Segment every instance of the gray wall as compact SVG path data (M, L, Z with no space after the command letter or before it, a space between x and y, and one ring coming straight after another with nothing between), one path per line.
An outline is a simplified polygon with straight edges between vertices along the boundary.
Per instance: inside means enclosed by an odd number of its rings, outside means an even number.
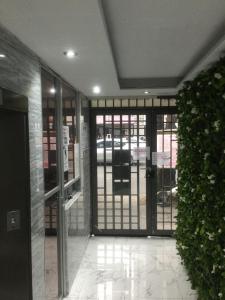
M43 186L42 149L42 123L41 94L41 90L40 67L37 58L12 35L1 26L0 27L0 52L6 54L8 58L0 60L0 87L8 89L19 94L22 94L28 97L29 103L29 124L30 152L31 204L31 220L32 242L32 265L33 299L38 300L44 299L44 226L43 193L44 195Z
M8 89L19 94L27 96L29 101L29 130L30 144L31 208L32 254L32 273L33 295L33 300L41 300L45 299L44 270L44 207L43 197L44 195L43 178L42 135L42 114L41 91L40 62L38 58L14 36L6 30L0 24L0 52L6 54L8 58L0 60L0 87ZM68 234L67 239L68 283L70 288L77 271L87 244L90 231L90 190L89 131L89 113L88 102L86 98L81 95L80 118L80 129L81 133L80 150L81 158L80 162L81 166L81 196L66 214L68 233L71 226L75 226L72 235Z

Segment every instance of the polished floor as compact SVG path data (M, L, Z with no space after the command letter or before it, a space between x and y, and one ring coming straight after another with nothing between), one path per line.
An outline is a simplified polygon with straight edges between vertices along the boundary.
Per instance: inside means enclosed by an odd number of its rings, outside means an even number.
M92 237L90 240L78 273L67 300L140 300L163 299L178 299L197 300L196 293L191 288L184 269L177 253L174 239L160 238L133 238L111 237Z

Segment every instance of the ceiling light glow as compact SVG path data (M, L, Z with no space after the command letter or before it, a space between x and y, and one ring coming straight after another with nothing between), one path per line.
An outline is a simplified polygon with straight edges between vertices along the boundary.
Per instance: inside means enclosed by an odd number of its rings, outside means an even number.
M147 90L143 93L148 94L149 94L149 90L148 92Z
M5 58L7 56L4 54L0 53L0 58Z
M102 91L101 90L100 86L94 86L93 88L93 92L94 94L98 94Z
M76 56L78 55L72 50L67 50L69 51L65 51L64 54L66 57L70 59L75 57Z
M50 88L49 92L52 94L55 94L56 93L56 89L53 87L54 88Z

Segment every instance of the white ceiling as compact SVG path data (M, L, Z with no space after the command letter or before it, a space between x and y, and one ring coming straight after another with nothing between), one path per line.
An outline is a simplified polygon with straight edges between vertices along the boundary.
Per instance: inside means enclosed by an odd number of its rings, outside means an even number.
M144 89L121 89L118 82L118 78L137 78L180 77L191 78L199 69L203 68L218 57L225 48L225 43L223 33L225 33L225 0L219 0L125 0L103 0L103 10L100 0L0 0L0 17L1 23L19 38L23 42L41 57L49 66L62 76L71 84L88 96L92 96L92 86L97 84L102 87L102 96L122 96L143 95ZM176 93L176 88L159 88L151 89L151 95ZM75 60L67 60L62 52L71 47L79 54Z
M225 22L225 0L215 0L162 0L158 1L154 0L104 0L103 2L107 17L108 17L112 35L112 40L115 45L115 53L118 60L119 73L122 78L128 78L171 77L182 76L186 67L203 46L207 45Z

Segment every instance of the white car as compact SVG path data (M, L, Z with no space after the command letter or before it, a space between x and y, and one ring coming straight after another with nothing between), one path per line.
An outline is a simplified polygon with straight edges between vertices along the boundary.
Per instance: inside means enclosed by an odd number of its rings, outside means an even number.
M129 146L129 144L125 138L122 139L122 144L120 148L121 141L119 138L115 138L114 141L114 150L118 150L122 148L124 150L129 150L130 148L131 154L131 163L135 163L138 159L141 163L141 161L145 161L146 157L146 143L143 141L139 142L139 144L135 141L131 139L130 144ZM96 143L97 147L97 162L100 163L104 163L104 144L105 146L106 163L111 163L112 161L112 146L113 140L108 138L109 139L98 139Z
M106 161L107 163L112 162L112 146L113 140L111 139L105 139L105 142L104 139L98 139L96 143L97 147L97 162L99 163L103 163L104 161L104 150L105 148ZM115 150L119 150L120 148L120 143L121 143L120 139L116 138L114 140L114 148ZM122 141L122 150L126 143Z

